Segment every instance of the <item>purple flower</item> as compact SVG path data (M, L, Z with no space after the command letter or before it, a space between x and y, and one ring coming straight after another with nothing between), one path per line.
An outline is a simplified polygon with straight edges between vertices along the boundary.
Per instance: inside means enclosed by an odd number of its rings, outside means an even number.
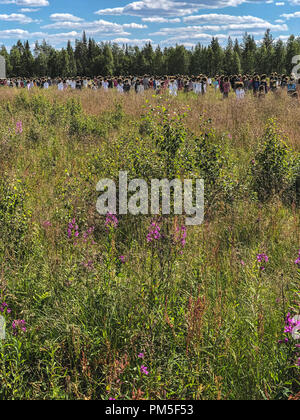
M294 331L296 327L299 327L300 329L300 318L298 317L291 317L291 315L292 314L288 313L285 322L285 327L284 332L292 334Z
M141 373L147 375L149 374L148 370L146 369L149 369L145 366L143 364L140 369Z
M108 230L109 229L117 228L118 224L119 223L117 218L115 214L109 213L107 213L105 222L105 226Z
M125 262L125 256L121 255L120 257L119 255L119 260L122 261L120 262L124 264Z
M269 259L269 257L264 253L262 253L257 255L257 260L260 264L261 263L263 262L268 263ZM260 268L261 271L264 271L266 267L262 266Z
M142 352L138 354L138 358L144 359L143 358L145 357L144 352L143 354Z
M257 261L260 262L267 262L269 261L269 257L264 253L260 254L258 254L257 257Z
M12 322L13 334L13 335L17 336L20 331L25 332L26 332L26 324L25 320L15 320Z
M23 132L22 121L17 121L16 126L16 134L21 134Z
M78 226L76 223L76 221L74 217L71 222L68 223L68 227L67 232L69 240L70 239L74 236L76 238L78 238L79 237ZM76 244L75 242L74 245Z
M154 221L152 221L150 226L149 229L146 239L148 243L152 242L156 240L160 240L162 237L161 232L160 234L161 229L158 223Z
M6 302L2 302L1 304L0 302L0 312L3 313L4 313L5 309L6 311L6 313L9 313L7 314L11 313L11 309L9 308L7 303Z

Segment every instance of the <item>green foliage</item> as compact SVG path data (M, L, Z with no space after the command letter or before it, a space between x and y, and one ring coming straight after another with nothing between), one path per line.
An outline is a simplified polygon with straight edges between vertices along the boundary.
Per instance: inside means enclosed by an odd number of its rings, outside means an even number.
M257 46L254 37L246 33L241 44L236 39L234 43L229 38L228 47L222 48L217 38L213 38L208 46L198 44L191 51L182 45L171 46L162 50L158 46L154 52L151 43L146 43L144 47L132 46L107 43L99 43L83 34L82 39L76 41L74 50L69 40L65 49L57 50L44 41L40 44L36 42L33 56L28 41L18 41L16 45L13 45L9 53L3 46L0 52L6 59L8 77L67 77L82 76L93 77L100 74L104 76L133 74L140 75L147 73L162 76L166 74L174 75L181 74L195 75L200 73L212 76L223 73L230 74L238 74L242 72L246 74L257 72L264 73L278 72L278 74L291 73L293 67L292 58L300 53L300 40L291 34L286 44L279 40L275 42L268 28L265 34L261 45Z
M259 200L265 201L277 195L283 197L288 190L290 194L294 190L294 195L291 199L295 198L296 179L299 174L299 158L290 151L278 130L275 121L270 120L267 125L266 130L259 149L252 164L252 174L253 190L257 193Z
M12 262L15 257L21 257L20 253L24 251L26 235L28 231L31 212L25 207L26 195L26 189L21 180L17 180L14 184L10 184L7 179L7 174L6 177L0 181L0 224L1 228L0 251L3 257L8 250L12 259Z
M11 310L3 312L6 322L6 339L0 342L0 399L140 399L287 399L299 391L299 367L295 366L293 344L277 343L285 338L283 322L288 311L296 311L299 305L299 271L295 263L299 247L299 216L290 197L299 177L299 156L288 148L273 122L269 123L256 155L253 171L249 174L248 164L258 143L248 121L243 122L228 136L228 128L218 127L214 117L200 109L202 105L191 96L174 98L148 96L141 119L133 107L127 113L132 99L123 97L97 115L87 115L81 102L74 99L54 98L50 91L39 94L17 93L13 100L4 99L1 105L0 126L0 306L5 301ZM161 230L159 239L150 242L147 237L153 226L153 216L118 215L118 226L107 228L104 216L98 215L95 208L97 198L96 183L103 178L118 180L120 170L128 171L128 179L141 178L149 182L154 178L205 179L206 218L203 226L185 227L185 216L161 215L155 219ZM27 330L14 336L12 321L25 319ZM256 257L264 251L270 259L262 270ZM205 107L218 107L208 94L203 100ZM269 189L284 200L267 200ZM22 121L23 132L16 133L17 121ZM253 200L253 187L262 201ZM141 365L147 366L148 375L142 373ZM149 61L154 53L148 48ZM87 40L87 50L94 48ZM73 230L69 236L70 222Z

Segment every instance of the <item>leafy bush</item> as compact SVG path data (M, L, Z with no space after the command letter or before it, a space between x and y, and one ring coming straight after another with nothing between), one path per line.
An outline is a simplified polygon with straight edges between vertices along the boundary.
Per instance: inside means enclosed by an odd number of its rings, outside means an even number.
M252 163L251 171L252 173L252 186L260 201L266 201L277 195L282 198L289 190L289 196L293 189L295 193L297 171L299 176L299 167L297 162L297 158L288 147L286 143L286 139L279 132L275 120L269 120L267 124L266 129L257 153Z

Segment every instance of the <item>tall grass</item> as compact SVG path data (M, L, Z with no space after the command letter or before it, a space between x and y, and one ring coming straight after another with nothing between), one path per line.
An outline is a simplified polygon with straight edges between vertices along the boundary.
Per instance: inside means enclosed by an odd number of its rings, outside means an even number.
M210 92L205 98L181 94L176 98L148 94L141 96L87 91L62 93L51 89L47 92L24 92L2 89L0 123L0 302L8 305L2 313L6 320L6 339L0 342L0 399L288 399L299 392L299 371L294 341L284 330L287 313L299 314L299 267L295 262L299 249L299 202L297 183L300 175L298 114L300 105L284 96L272 97L260 101L250 96L240 104L232 96L227 102ZM186 244L178 236L185 219L173 216L157 219L162 235L154 241L146 241L152 216L118 216L118 226L106 226L106 219L96 212L96 184L102 178L117 179L119 170L127 170L131 178L161 178L171 173L177 177L204 177L206 184L206 211L204 224L187 228ZM264 253L269 259L263 267L257 256ZM13 320L25 320L26 330L20 325L13 328ZM272 153L272 160L266 168L265 163ZM267 186L269 195L260 194Z

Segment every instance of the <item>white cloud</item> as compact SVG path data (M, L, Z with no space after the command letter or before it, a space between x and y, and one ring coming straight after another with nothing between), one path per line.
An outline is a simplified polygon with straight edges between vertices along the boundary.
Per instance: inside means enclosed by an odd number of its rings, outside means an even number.
M68 13L56 13L50 15L50 19L56 21L63 21L80 22L84 20L81 18Z
M7 14L0 14L0 20L10 22L18 22L24 24L33 23L31 22L36 22L31 18L23 14L13 13L9 15Z
M96 14L103 15L127 15L143 17L166 17L175 16L180 17L195 13L201 9L215 9L227 7L235 7L244 3L257 3L262 1L260 0L186 0L142 0L130 3L123 7L101 9L95 12Z
M34 7L40 7L49 6L49 1L47 0L2 0L1 2L0 0L0 4L15 4L19 6Z

